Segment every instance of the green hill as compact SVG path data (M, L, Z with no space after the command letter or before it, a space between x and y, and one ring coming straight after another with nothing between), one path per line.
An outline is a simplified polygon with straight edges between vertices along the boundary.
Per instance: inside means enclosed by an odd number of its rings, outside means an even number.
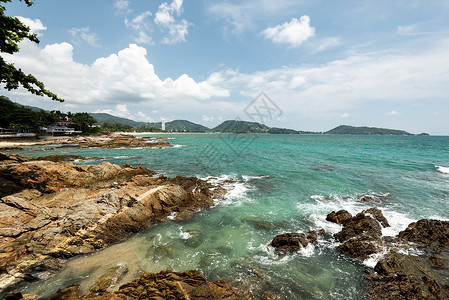
M211 130L212 132L233 133L268 133L268 132L270 128L262 124L254 122L243 121L233 120L227 120L229 121L225 121Z
M101 125L106 122L113 123L119 123L123 125L128 125L134 127L134 128L147 125L149 124L145 122L138 122L125 118L118 117L105 113L90 113L90 115L96 119L97 123L95 124Z
M346 125L342 125L326 132L324 133L327 134L343 134L366 135L412 135L412 134L402 130L387 129L383 128L371 127L355 127Z

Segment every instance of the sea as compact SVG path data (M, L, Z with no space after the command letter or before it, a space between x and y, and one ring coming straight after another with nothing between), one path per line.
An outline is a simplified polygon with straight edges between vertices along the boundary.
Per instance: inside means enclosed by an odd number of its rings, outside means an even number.
M366 268L373 268L382 257L382 252L360 263L336 251L337 242L331 236L342 228L326 221L327 213L344 209L354 214L371 207L380 208L392 226L383 230L383 234L393 236L415 221L425 218L449 220L449 137L429 136L295 135L243 134L156 134L137 136L166 138L174 147L162 149L137 148L101 149L51 149L47 146L33 147L19 152L23 155L38 156L53 154L72 154L103 159L75 162L79 164L98 164L105 161L120 165L142 166L168 176L196 176L217 184L223 184L228 192L225 200L216 199L214 207L197 213L188 221L174 221L173 216L124 242L91 255L71 259L60 273L47 279L21 286L22 293L38 293L45 299L61 288L77 282L85 292L109 268L118 265L128 269L121 282L130 281L143 272L201 270L209 281L224 280L233 286L249 292L258 300L269 290L283 299L362 299L365 286L363 275ZM320 239L316 245L310 245L296 253L286 254L277 253L267 245L276 235L289 232L305 232L323 228L329 234ZM363 195L371 195L374 200L370 202L359 201Z

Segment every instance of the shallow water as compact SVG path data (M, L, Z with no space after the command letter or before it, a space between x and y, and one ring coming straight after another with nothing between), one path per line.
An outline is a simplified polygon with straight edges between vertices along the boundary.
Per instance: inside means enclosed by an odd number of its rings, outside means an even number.
M444 172L449 165L449 137L391 136L272 135L172 134L170 143L180 146L168 149L62 149L47 151L30 149L19 153L24 155L73 154L91 157L112 157L105 160L121 165L127 162L134 166L141 165L169 176L184 175L204 178L212 176L218 181L230 178L240 181L229 188L228 198L210 209L198 213L190 221L176 222L167 220L121 244L116 245L95 254L71 260L63 272L47 280L22 287L24 292L35 293L48 297L58 289L73 283L80 283L85 291L110 266L126 264L129 270L123 281L129 281L141 272L158 272L165 269L177 271L199 269L211 280L224 279L236 287L251 291L257 298L269 289L285 299L358 299L362 295L364 266L339 254L332 239L322 239L317 246L311 246L294 255L277 255L266 246L275 235L286 232L302 232L322 228L332 234L341 228L324 220L332 210L346 209L352 214L373 206L381 208L392 227L384 230L385 235L395 235L413 221L423 218L449 219L449 174ZM364 194L381 194L386 196L375 203L362 203L357 199ZM78 163L95 164L102 162L93 160ZM377 262L374 258L365 264L372 266Z

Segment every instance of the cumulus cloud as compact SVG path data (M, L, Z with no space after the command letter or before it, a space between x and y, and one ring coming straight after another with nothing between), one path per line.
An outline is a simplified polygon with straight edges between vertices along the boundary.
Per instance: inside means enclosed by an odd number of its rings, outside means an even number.
M177 101L199 101L209 99L213 97L229 97L230 93L227 89L220 87L222 79L212 76L199 83L185 73L175 79L169 78L162 79L155 73L154 66L148 61L146 49L133 44L115 54L97 59L91 66L73 61L73 46L68 43L63 43L48 45L43 49L30 42L23 42L19 53L12 55L5 55L6 60L15 64L27 73L31 73L44 82L48 88L72 103L95 104L118 104L137 103L153 101L172 101L176 107Z
M96 47L101 47L98 43L99 38L98 37L96 33L92 32L90 32L90 28L88 27L84 27L80 28L73 28L69 30L69 32L77 43L79 41L83 41L85 42L91 46Z
M17 16L18 19L24 24L30 28L30 32L39 36L40 36L43 34L39 32L47 29L39 19L32 19L20 16Z
M126 14L131 12L131 10L129 7L129 1L121 0L116 0L113 5L116 10L116 13L122 13Z
M304 42L315 35L315 28L310 26L310 19L307 15L303 15L300 19L292 18L292 20L281 25L278 25L274 27L270 27L264 30L261 34L266 38L271 40L275 43L283 43L288 44L293 47L299 46Z
M125 25L129 28L133 29L137 34L137 35L134 39L136 42L144 44L152 44L152 39L150 35L149 35L152 29L152 25L150 20L147 18L153 15L150 11L146 11L141 14L130 20L127 18L125 18Z
M188 28L190 24L184 19L176 21L175 17L179 17L182 12L182 8L183 0L173 0L171 4L165 2L160 5L155 15L154 22L162 28L168 31L168 36L164 37L162 41L163 43L170 44L186 41L186 36L188 33Z

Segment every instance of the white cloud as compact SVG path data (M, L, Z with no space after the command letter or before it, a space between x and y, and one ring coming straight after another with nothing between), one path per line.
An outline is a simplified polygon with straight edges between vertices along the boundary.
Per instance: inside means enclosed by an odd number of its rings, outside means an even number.
M349 116L349 114L348 113L344 113L340 116L343 118L348 118Z
M330 48L332 48L341 44L341 38L339 37L328 37L330 38L325 38L320 41L319 45L317 50L318 52L326 50Z
M86 65L73 61L73 46L68 43L53 44L41 49L33 43L27 41L21 43L21 51L13 55L4 55L5 60L14 63L25 72L31 73L41 80L46 83L46 87L71 103L93 104L97 105L104 104L120 104L148 102L154 101L171 102L176 106L179 101L194 101L210 99L212 97L229 97L229 90L220 87L222 81L213 76L201 82L197 82L186 74L181 75L176 79L168 78L161 80L155 72L154 67L148 60L146 49L133 44L115 54L98 59L91 65Z
M118 117L127 118L131 118L133 117L131 113L128 110L127 105L123 104L117 104L114 110L109 109L97 110L93 113L107 113Z
M279 0L275 1L269 0L261 0L257 1L257 5L255 5L253 0L242 0L234 3L227 1L210 1L208 8L209 13L216 18L224 19L227 24L224 28L224 32L230 32L234 34L239 34L249 29L252 29L256 20L262 19L266 20L267 16L284 15L291 13L292 9L297 8L298 6L297 0ZM227 28L230 24L231 29Z
M184 19L177 21L175 20L175 16L179 17L182 12L182 8L183 0L173 0L171 4L165 2L160 5L158 11L156 12L154 22L162 28L168 31L168 36L163 38L162 43L171 44L186 41L186 36L188 33L188 28L190 24Z
M43 35L39 32L47 29L39 19L32 19L20 16L17 16L18 19L24 24L30 28L30 33L36 34L39 36Z
M59 65L73 62L73 47L71 44L63 42L63 43L48 45L41 51L41 57L47 62L51 64L59 64Z
M99 38L98 37L96 33L92 32L90 32L90 28L88 27L84 27L82 28L73 28L69 30L69 32L75 40L76 42L79 40L85 41L85 42L94 47L101 47L98 43Z
M136 31L137 35L134 39L136 42L144 44L152 44L152 39L150 35L149 36L150 31L151 33L152 25L150 21L148 21L148 17L152 16L152 13L150 11L146 11L141 14L130 20L127 18L125 18L125 25L129 28L134 29L132 30Z
M115 12L119 13L123 13L126 14L131 12L131 10L129 7L130 2L129 1L121 0L116 0L113 5L114 5L114 7L117 11Z
M387 116L394 116L401 115L401 113L394 110L385 114Z
M396 33L396 34L401 35L412 35L417 34L416 31L416 24L412 24L414 25L402 26L398 26Z
M292 18L292 20L281 25L278 25L274 27L270 27L264 30L261 34L266 38L271 40L275 43L285 43L290 45L294 47L300 46L304 42L315 35L315 28L310 26L310 19L307 15L303 15L300 19Z

